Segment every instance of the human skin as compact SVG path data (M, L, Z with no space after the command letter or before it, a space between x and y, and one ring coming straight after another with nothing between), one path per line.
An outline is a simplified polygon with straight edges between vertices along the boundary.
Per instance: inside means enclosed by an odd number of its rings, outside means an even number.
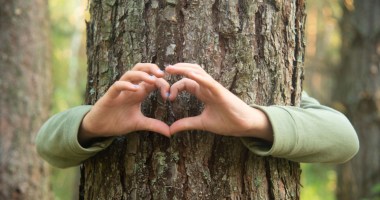
M253 108L248 105L215 80L197 64L179 63L165 67L165 73L172 74L182 75L186 77L175 83L171 87L163 78L165 74L161 71L157 65L148 63L139 63L121 77L120 80L115 82L86 115L82 121L78 136L79 143L84 146L89 145L93 139L99 138L124 135L134 131L142 130L146 130L158 133L168 137L181 131L190 130L204 130L221 135L243 137L254 137L263 139L270 142L273 142L273 133L271 125L266 115L258 109ZM170 127L162 121L156 119L145 117L141 112L141 103L154 89L160 89L160 93L163 98L172 101L174 101L178 94L184 90L194 95L204 103L204 109L201 114L197 116L180 119L173 123Z
M78 141L83 146L89 145L93 139L124 135L133 131L146 130L162 134L168 138L170 135L170 127L162 121L144 116L141 112L141 102L153 91L157 88L161 88L161 94L163 98L167 98L167 94L169 90L169 84L162 78L165 74L161 71L157 65L148 63L138 63L131 70L126 72L122 77L111 86L108 90L95 104L92 108L85 116L82 121L78 135Z
M170 127L170 133L174 134L181 131L188 130L205 130L219 135L245 137L257 137L269 141L273 141L273 135L271 126L267 117L263 112L248 105L215 80L197 64L179 63L165 68L165 73L182 75L186 77L175 83L171 86L169 100L174 101L177 95L182 91L187 91L194 95L204 103L204 109L200 115L181 119L173 123Z

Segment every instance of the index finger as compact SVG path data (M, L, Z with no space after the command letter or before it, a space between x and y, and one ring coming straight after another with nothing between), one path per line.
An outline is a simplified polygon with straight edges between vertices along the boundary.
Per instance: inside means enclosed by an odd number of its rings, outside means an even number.
M199 65L198 64L186 63L175 63L177 64L167 66L165 70L169 73L175 72L179 72L175 70L178 69L183 69L188 71L189 72L193 71L194 72L200 74L204 76L209 76L207 72ZM180 74L183 75L187 76L187 74Z
M158 78L155 82L156 83L152 84L144 82L143 85L145 89L146 93L148 93L152 92L156 88L160 90L161 95L163 99L166 99L169 93L170 85L166 80L162 78Z
M207 88L208 89L212 92L216 94L218 93L218 91L217 87L219 86L223 87L208 74L198 65L193 64L181 63L179 64L178 64L166 67L166 71L170 74L176 74L183 75L195 81L200 85Z
M169 97L168 97L170 101L173 101L177 96L180 92L185 91L189 92L199 98L196 93L197 89L199 88L199 84L195 81L187 78L183 78L175 83L170 87L170 93ZM202 98L201 100L203 100Z
M135 71L141 71L145 72L149 74L155 75L157 77L162 77L164 76L164 72L155 64L151 63L138 63L130 70Z

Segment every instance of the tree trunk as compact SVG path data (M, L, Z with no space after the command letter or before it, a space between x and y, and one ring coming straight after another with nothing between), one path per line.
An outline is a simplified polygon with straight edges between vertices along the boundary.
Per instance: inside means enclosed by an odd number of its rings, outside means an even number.
M380 2L376 0L365 0L352 4L346 3L344 9L344 14L342 22L342 62L339 73L339 82L337 82L336 99L343 105L348 116L352 122L358 134L360 142L360 151L350 162L338 167L338 199L346 200L367 199L373 198L376 194L372 192L376 184L380 187L380 158L379 154L380 150L380 81L380 24L378 20L380 19ZM377 196L380 196L380 192L377 188Z
M249 104L255 103L262 105L275 104L298 105L300 100L301 80L304 52L304 35L305 5L303 0L291 1L284 0L259 2L247 0L118 0L93 1L90 6L91 20L87 25L88 75L86 99L88 104L92 104L103 95L110 85L135 64L139 62L152 62L162 66L182 62L198 63L219 82ZM256 156L247 150L238 138L219 136L202 131L188 131L176 135L169 139L153 133L140 132L117 138L109 148L86 162L82 167L81 190L81 198L86 199L272 199L298 199L300 187L300 171L299 164L282 159ZM169 124L180 118L199 114L202 109L202 103L188 93L184 93L171 105L166 104L156 93L152 93L143 104L142 109L145 115L163 120ZM166 78L172 83L180 79L177 75Z
M50 199L49 192L48 166L41 160L37 154L34 142L35 137L40 126L47 118L49 109L50 93L50 74L48 58L48 23L47 0L34 0L30 1L18 0L6 1L8 0L0 0L0 92L1 90L0 100L0 199Z

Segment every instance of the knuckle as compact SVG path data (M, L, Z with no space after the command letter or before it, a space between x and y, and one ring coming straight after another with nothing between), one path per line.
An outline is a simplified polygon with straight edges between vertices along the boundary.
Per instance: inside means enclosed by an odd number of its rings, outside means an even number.
M162 86L166 87L170 87L169 83L165 82L167 81L161 80L160 82Z
M114 87L120 85L121 83L121 81L115 81L112 86Z
M130 77L130 71L128 71L124 73L119 80L124 80L128 78L129 75Z
M132 69L133 70L138 70L142 65L142 63L136 63Z
M126 78L127 78L133 74L133 72L132 71L129 71L125 72L123 76Z

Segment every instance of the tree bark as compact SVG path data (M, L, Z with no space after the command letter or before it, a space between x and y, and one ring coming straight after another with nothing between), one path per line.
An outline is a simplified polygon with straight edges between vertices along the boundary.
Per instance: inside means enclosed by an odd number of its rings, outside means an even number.
M360 143L360 149L358 154L348 163L338 167L338 191L337 195L338 199L346 200L355 199L371 199L380 196L380 192L378 189L376 194L370 191L374 189L376 184L380 186L380 122L379 124L380 115L380 24L378 20L380 17L380 2L375 0L366 0L350 4L346 3L344 7L344 13L342 21L342 61L339 72L339 81L337 82L336 99L340 102L349 118L352 122L358 134Z
M41 160L37 154L34 142L35 137L39 128L48 115L50 98L50 74L48 58L49 47L48 36L48 25L47 0L34 0L30 1L16 0L8 1L0 0L0 92L1 90L0 100L0 199L50 199L49 191L48 166Z
M304 53L304 35L305 5L303 0L291 1L284 0L272 1L234 0L105 0L101 1L93 0L90 7L91 19L87 26L88 80L86 99L87 104L94 104L115 80L138 62L152 62L162 67L179 62L198 63L217 80L248 104L256 103L262 105L276 104L287 105L298 105L300 101L301 81ZM219 136L202 131L188 131L176 135L169 139L153 133L145 132L132 133L122 137L118 137L110 147L84 163L82 167L81 192L81 199L270 199L298 199L300 187L300 164L281 159L257 156L247 150L238 138ZM188 93L184 93L171 105L163 101L156 93L152 93L143 104L142 109L145 115L163 120L169 124L178 119L199 114L202 109L202 103ZM181 78L177 76L166 77L171 84Z

